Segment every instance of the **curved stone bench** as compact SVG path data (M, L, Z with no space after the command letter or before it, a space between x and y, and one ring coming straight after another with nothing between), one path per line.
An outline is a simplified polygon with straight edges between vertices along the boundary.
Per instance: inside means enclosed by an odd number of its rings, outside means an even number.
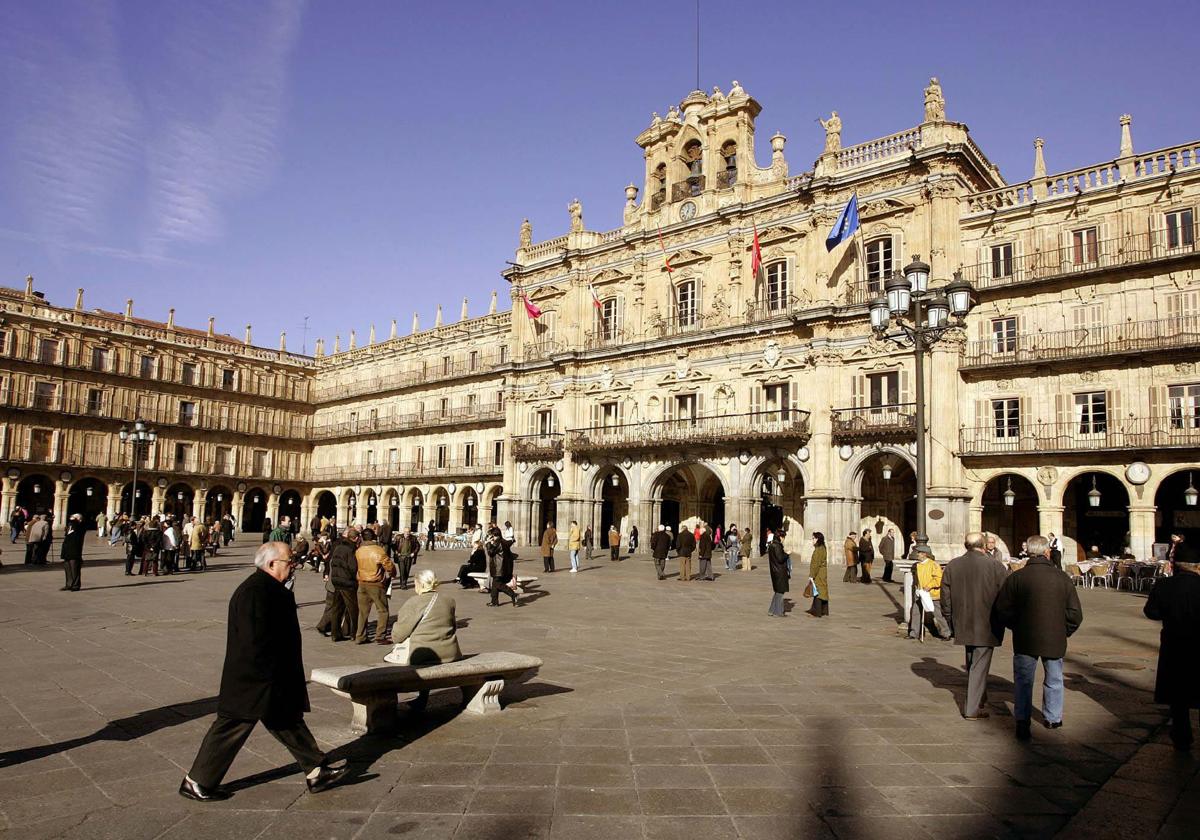
M329 687L337 694L352 700L352 729L357 732L381 733L393 730L397 724L397 697L399 693L454 687L462 688L466 713L489 714L501 711L500 696L506 681L523 682L535 676L543 663L540 658L508 652L490 652L475 655L450 663L421 667L388 665L372 666L351 665L313 669L311 677L312 682Z

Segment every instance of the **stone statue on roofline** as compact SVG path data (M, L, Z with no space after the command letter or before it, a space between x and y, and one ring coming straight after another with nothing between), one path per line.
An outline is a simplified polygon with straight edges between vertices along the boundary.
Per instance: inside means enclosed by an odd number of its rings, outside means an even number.
M931 77L929 86L924 91L925 98L924 103L925 113L924 118L926 122L945 122L945 101L939 81L936 77Z
M519 247L523 249L529 248L532 244L532 226L528 218L523 220L520 228L519 243Z
M570 229L572 233L582 232L584 229L582 215L582 206L578 198L574 198L568 206L568 210L571 218Z
M818 120L826 133L825 152L835 152L840 150L841 146L840 135L842 127L842 123L836 111L833 111L828 120Z

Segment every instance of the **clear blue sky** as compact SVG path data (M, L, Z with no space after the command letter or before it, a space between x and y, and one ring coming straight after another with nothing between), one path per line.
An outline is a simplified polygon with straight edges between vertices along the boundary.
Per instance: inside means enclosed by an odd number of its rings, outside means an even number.
M568 201L580 197L589 229L618 227L625 184L643 178L636 133L695 86L694 1L580 3L386 2L15 0L0 5L0 111L6 119L0 138L0 284L18 286L29 272L53 299L69 306L79 285L87 288L86 306L120 310L131 296L138 314L161 319L175 305L179 323L203 327L209 314L234 335L253 322L256 343L272 345L286 328L291 349L301 349L303 317L309 315L308 342L355 328L363 341L372 320L384 336L393 317L406 332L415 309L428 327L438 302L456 319L464 295L481 315L493 288L508 296L499 272L513 254L522 217L532 219L536 241L565 233ZM1010 182L1031 176L1032 138L1042 135L1051 172L1116 157L1119 114L1132 112L1135 148L1146 151L1200 137L1200 100L1195 91L1195 4L1186 3L1053 2L967 3L893 2L728 4L702 0L702 85L707 90L736 78L765 108L758 122L759 163L769 159L768 136L781 129L793 172L809 169L823 142L815 117L839 110L846 145L916 125L922 114L922 88L933 74L942 81L950 119L962 121Z

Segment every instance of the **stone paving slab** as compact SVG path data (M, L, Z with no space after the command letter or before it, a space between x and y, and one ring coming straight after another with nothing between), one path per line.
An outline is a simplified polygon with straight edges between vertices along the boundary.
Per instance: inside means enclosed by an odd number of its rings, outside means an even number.
M234 796L226 803L199 804L180 799L175 790L215 712L229 595L247 574L257 539L251 535L217 557L206 574L126 578L117 552L88 540L83 592L61 593L61 567L4 566L0 578L0 836L18 838L471 838L868 838L1108 836L1135 815L1162 838L1199 837L1194 764L1161 744L1162 711L1150 703L1158 627L1140 617L1143 594L1081 590L1085 621L1067 656L1066 727L1052 732L1036 727L1032 745L1012 739L1010 648L997 651L990 686L992 719L964 722L955 704L965 691L961 650L933 639L922 645L897 636L898 586L835 583L830 619L810 619L797 604L783 621L765 616L771 589L765 568L723 575L715 582L656 581L649 558L592 562L579 574L543 575L531 549L517 567L541 577L520 607L488 608L486 596L453 585L463 651L510 650L544 658L538 678L507 689L505 713L484 719L457 716L458 692L435 693L425 715L403 714L399 734L385 738L351 734L349 702L311 684L310 726L323 747L353 763L348 784L310 796L287 752L259 728L226 777ZM316 574L300 572L296 589L308 668L377 661L380 648L331 643L311 629L322 611L323 588ZM420 558L447 579L465 559L461 552L441 551Z

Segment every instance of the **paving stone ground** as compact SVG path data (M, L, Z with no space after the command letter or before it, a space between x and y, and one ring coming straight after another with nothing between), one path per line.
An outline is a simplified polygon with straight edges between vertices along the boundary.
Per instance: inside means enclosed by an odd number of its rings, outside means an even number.
M508 688L506 712L489 718L456 717L458 692L436 693L425 715L407 715L399 737L358 738L349 731L349 703L314 685L309 723L324 748L353 762L349 784L311 796L286 751L259 728L226 777L236 795L225 803L198 804L181 799L175 790L215 712L229 594L247 574L256 539L250 535L215 560L206 574L126 578L117 553L89 538L82 593L63 593L60 566L32 569L11 563L20 553L6 549L0 579L0 836L18 838L290 838L646 838L803 838L1009 837L1200 836L1195 760L1170 750L1162 736L1163 712L1151 702L1158 627L1141 617L1142 594L1093 590L1080 592L1086 619L1067 656L1066 726L1053 732L1036 725L1032 745L1012 739L1010 648L996 652L989 721L966 722L956 708L965 688L961 649L934 640L922 645L897 636L899 586L834 583L830 618L809 619L800 603L782 621L765 615L772 592L765 568L723 574L716 582L657 581L646 555L616 563L597 557L579 574L544 575L532 549L524 549L518 572L540 576L521 608L487 608L484 595L446 587L456 599L463 651L508 650L541 656L546 664L534 682ZM381 648L331 643L311 629L321 613L324 591L316 574L301 572L296 589L307 667L377 661ZM464 554L440 551L420 558L443 578L452 578Z

